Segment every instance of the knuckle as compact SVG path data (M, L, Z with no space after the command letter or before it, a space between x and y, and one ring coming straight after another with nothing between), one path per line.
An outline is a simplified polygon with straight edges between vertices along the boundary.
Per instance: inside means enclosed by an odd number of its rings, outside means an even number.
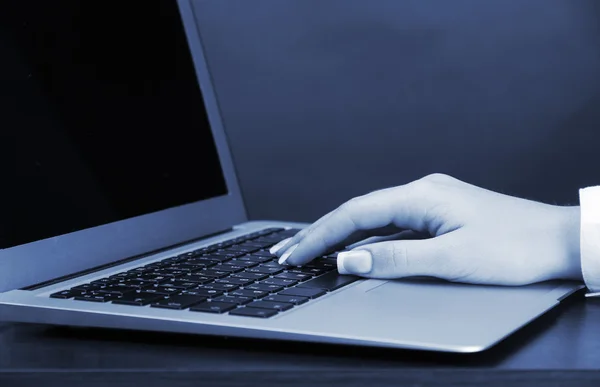
M358 207L361 200L361 197L356 197L349 200L344 203L339 207L339 211L346 214L350 214L354 212L357 207Z
M445 174L439 173L433 173L413 182L413 188L417 194L424 195L430 195L435 193L441 189L447 189L451 186L455 186L458 181L457 179L451 176Z
M430 179L426 177L415 181L410 185L414 194L421 195L426 195L434 191L435 191L437 183Z
M446 174L440 173L433 173L424 177L423 180L425 180L436 183L446 183L451 182L455 179L454 178Z
M400 243L389 242L385 243L385 248L383 249L384 255L382 271L384 273L388 276L392 277L400 275L404 276L409 274L408 267L407 248Z
M302 246L310 246L311 248L324 249L328 246L328 242L326 238L328 234L327 232L323 232L323 226L314 229L308 233L302 241Z
M353 198L343 203L338 209L338 211L345 211L352 207L354 204L356 200L356 198Z
M321 234L313 236L314 241L314 245L315 247L316 245L319 250L325 250L327 249L329 245L329 241L327 240L326 235L322 235Z
M301 229L294 237L294 238L299 240L300 239L304 238L307 235L319 225L313 224L311 226Z

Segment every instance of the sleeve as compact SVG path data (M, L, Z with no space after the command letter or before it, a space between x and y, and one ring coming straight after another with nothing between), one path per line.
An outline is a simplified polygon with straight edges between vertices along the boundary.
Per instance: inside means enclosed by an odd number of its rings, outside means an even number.
M580 220L580 239L581 261L582 274L585 284L591 293L588 293L587 297L593 297L600 296L600 186L594 186L585 188L579 190L580 206L581 215Z

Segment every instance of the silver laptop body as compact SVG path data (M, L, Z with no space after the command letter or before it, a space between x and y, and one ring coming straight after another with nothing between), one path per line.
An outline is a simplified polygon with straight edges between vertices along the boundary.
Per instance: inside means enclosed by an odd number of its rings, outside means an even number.
M4 248L0 252L0 319L8 321L212 335L429 350L466 353L485 350L559 304L566 297L582 288L582 284L571 282L549 282L521 287L476 286L446 283L434 280L360 280L268 318L261 318L165 309L150 307L50 298L51 294L207 246L268 228L302 228L306 224L274 221L247 221L245 211L204 53L195 15L197 1L179 0L177 4L193 60L227 190L225 194L67 233Z

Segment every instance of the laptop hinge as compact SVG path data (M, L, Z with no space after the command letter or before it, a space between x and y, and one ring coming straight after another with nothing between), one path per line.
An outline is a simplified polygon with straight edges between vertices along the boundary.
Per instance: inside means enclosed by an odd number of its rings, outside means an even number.
M106 264L105 264L81 271L32 285L19 289L20 290L34 290L68 280L106 269L112 267L118 266L126 263L140 259L169 250L206 239L230 232L234 229L231 226L230 228L197 238L156 250L131 257L126 258Z

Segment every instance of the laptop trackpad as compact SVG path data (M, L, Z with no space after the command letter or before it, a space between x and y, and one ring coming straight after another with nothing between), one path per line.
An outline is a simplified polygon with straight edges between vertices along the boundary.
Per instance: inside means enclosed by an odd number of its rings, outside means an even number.
M546 282L525 286L511 287L505 286L479 285L456 283L445 281L430 277L413 277L404 279L390 280L380 283L375 283L364 291L370 295L368 296L385 297L388 295L402 293L402 298L429 299L439 299L447 302L454 299L457 301L468 299L475 299L485 301L489 303L490 299L500 296L502 299L504 296L511 297L518 296L521 300L529 296L538 300L541 295L556 288L556 282Z

